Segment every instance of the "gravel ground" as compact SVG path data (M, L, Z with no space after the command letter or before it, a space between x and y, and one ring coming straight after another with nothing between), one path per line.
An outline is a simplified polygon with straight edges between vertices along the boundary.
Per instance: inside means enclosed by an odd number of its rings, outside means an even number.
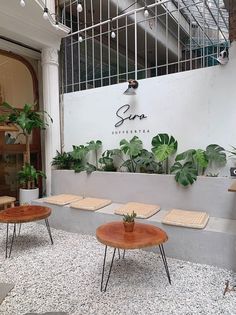
M125 260L116 258L106 293L100 293L100 284L104 250L103 246L97 242L95 238L91 236L80 235L52 229L55 244L51 246L45 226L36 224L23 224L21 235L18 237L10 259L5 260L4 256L5 244L5 225L0 225L0 248L2 248L0 258L0 282L15 282L15 287L0 306L0 314L9 315L19 315L32 312L42 313L56 311L66 312L70 315L107 315L120 314L125 315L138 314L147 315L151 314L156 315L173 314L179 315L202 314L206 315L231 314L236 315L236 292L227 293L223 298L224 284L227 278L232 284L236 276L230 271L210 266L191 263L169 258L168 262L173 285L169 286L160 255L140 250L127 252ZM112 249L109 253L109 259L112 254Z

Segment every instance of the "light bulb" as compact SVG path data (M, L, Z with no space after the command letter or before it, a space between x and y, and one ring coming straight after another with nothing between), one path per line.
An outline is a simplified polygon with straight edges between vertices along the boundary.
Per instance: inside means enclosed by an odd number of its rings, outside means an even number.
M111 38L114 38L112 39L116 38L116 34L113 30L111 33Z
M79 36L79 42L81 43L83 41L83 37L81 36Z
M46 21L48 18L48 8L45 7L44 10L43 17Z
M77 8L77 12L80 13L83 11L83 8L81 4L79 3L78 2Z
M144 16L147 18L149 16L149 12L148 9L145 9L144 12Z
M24 0L20 0L20 5L21 7L25 7L25 1Z

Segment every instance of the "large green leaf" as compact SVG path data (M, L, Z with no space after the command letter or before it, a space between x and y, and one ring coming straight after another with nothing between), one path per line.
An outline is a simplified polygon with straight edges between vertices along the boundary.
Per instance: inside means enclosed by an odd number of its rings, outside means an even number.
M135 160L141 172L150 173L158 173L159 169L160 169L160 165L155 161L155 157L153 153L143 149L138 157L135 158Z
M77 146L73 145L73 151L70 153L73 159L73 160L82 161L82 162L85 161L87 155L89 151L89 150L88 146L84 146L84 145Z
M210 164L212 165L213 163L217 165L218 166L223 166L225 165L227 161L226 158L225 149L222 147L216 144L212 144L208 146L207 145L206 152L206 156Z
M176 152L178 145L178 144L174 137L167 134L158 134L157 136L153 137L152 142L152 151L157 159L157 160L161 162L166 160L168 157Z
M38 183L39 176L40 177L46 178L46 174L41 171L37 171L34 167L35 166L28 164L30 163L25 163L25 164L22 169L18 172L17 177L19 182L23 187L24 188L29 188L27 189L34 188L36 183L37 185Z
M228 157L235 157L236 155L236 147L232 146L231 145L232 150L231 148L232 151L228 151L228 150L226 151L232 154Z
M197 149L193 155L193 158L194 162L198 165L196 166L203 168L201 169L205 169L208 165L208 158L205 151L201 149Z
M176 162L171 168L171 173L175 174L175 178L176 182L185 187L189 185L192 185L197 178L197 170L192 162L187 162L182 165L180 162Z
M96 142L92 140L93 141L91 141L87 143L88 145L88 149L94 151L98 150L100 149L102 145L102 141L98 140Z
M107 171L116 171L117 169L114 164L114 158L115 156L119 156L121 155L121 151L118 149L114 149L112 150L107 150L104 152L103 152L102 156L99 160L99 162L101 165L102 170Z
M191 161L193 160L193 156L196 152L196 150L192 149L188 149L190 150L187 150L181 153L176 156L175 161L183 161L188 162L186 161Z
M34 105L25 104L22 110L15 108L9 104L8 103L4 103L0 106L9 112L8 113L1 116L1 122L6 121L4 122L9 122L14 123L19 126L22 130L24 134L26 134L30 135L35 128L45 129L48 125L48 123L47 119L48 117L52 123L52 119L49 114L45 111L34 111ZM4 116L5 120L2 120Z
M61 153L57 151L57 154L53 159L51 164L54 166L56 166L57 169L71 169L71 165L73 160L72 156L69 153L65 152Z
M137 156L141 153L142 147L142 141L136 136L135 136L129 141L128 141L125 139L124 139L120 141L120 145L122 152L128 155L132 158L133 158Z

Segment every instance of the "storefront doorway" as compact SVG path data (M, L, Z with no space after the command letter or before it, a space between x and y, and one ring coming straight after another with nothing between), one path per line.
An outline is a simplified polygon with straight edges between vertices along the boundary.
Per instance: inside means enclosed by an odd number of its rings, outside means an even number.
M35 110L37 110L39 105L37 70L37 61L29 58L24 58L16 54L2 50L0 50L0 104L6 102L15 107L21 109L23 108L24 104L35 104ZM8 126L0 123L0 196L7 195L18 198L18 192L17 173L21 168L23 164L23 153L25 150L25 141L21 134L21 131L14 126ZM41 169L41 149L40 132L36 130L33 134L31 141L31 162L37 169ZM1 115L4 109L0 109Z

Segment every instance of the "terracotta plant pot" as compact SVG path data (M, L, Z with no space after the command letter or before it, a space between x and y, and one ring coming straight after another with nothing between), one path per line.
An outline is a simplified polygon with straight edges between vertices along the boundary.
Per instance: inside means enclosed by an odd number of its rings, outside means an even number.
M133 232L134 228L134 226L135 222L123 222L124 226L125 232Z

